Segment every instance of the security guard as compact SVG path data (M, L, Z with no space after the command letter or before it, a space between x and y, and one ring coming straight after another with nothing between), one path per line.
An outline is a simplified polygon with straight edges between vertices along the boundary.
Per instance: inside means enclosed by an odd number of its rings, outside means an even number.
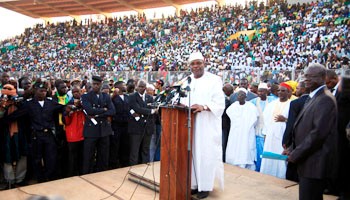
M85 174L93 172L95 150L97 150L96 161L96 167L95 171L103 171L108 169L109 153L109 136L113 134L111 126L111 118L115 113L115 109L113 104L109 95L101 92L102 78L98 76L92 76L92 90L86 94L82 95L81 99L83 110L86 116L85 115L84 132L83 130L84 138L84 144L83 167L82 171L84 175Z
M55 169L56 163L57 147L55 139L55 133L54 126L55 128L54 116L56 112L62 112L64 106L59 104L51 99L53 98L46 97L48 87L47 83L42 81L39 78L34 85L34 98L30 99L23 103L22 107L21 107L13 113L7 117L6 121L11 121L21 116L27 115L30 120L31 130L31 135L32 151L34 170L36 175L39 182L49 181L55 179ZM42 162L43 159L44 165Z

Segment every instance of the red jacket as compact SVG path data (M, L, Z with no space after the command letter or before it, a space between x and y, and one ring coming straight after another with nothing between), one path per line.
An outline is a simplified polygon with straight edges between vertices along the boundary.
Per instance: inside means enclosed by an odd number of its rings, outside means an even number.
M66 115L65 118L66 137L68 142L77 142L83 140L84 140L83 134L83 130L85 118L83 111L78 111L74 112L70 115Z

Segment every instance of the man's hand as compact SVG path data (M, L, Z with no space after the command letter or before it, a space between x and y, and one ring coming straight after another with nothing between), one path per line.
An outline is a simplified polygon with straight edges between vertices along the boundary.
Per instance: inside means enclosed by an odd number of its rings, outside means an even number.
M278 115L274 117L276 123L277 122L286 122L287 121L287 117L286 119L283 115Z
M6 108L7 106L7 100L1 99L0 104L1 108Z
M287 148L285 144L283 144L283 149L284 149L282 153L282 155L289 155L290 153L289 149Z
M134 117L140 117L140 114L134 113L131 115Z
M66 105L65 109L67 113L70 113L72 110L72 106L70 105Z
M112 98L113 98L118 95L119 91L119 88L115 88L114 92L113 90Z
M152 109L154 110L152 114L158 114L159 110L158 108L156 109Z
M194 113L200 112L204 110L204 106L196 104L195 104L191 106L191 109L193 110L193 114Z

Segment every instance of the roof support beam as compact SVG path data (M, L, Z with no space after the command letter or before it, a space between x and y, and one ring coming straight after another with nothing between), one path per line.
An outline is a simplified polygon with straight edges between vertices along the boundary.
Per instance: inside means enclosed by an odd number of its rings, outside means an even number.
M29 16L31 17L38 18L42 17L40 15L36 14L33 12L28 11L17 6L15 6L11 4L4 2L3 3L3 4L13 9L10 9L15 11L17 10L21 12L21 13Z
M140 14L144 13L143 12L143 10L142 9L138 9L125 1L126 0L114 0L114 1L119 3L122 4L122 5L127 7L131 9L131 10L135 10L136 11Z
M177 3L176 5L172 0L162 0L163 2L167 4L176 8L177 9L181 8L180 7Z
M39 0L35 0L37 4L40 4L45 5L51 9L55 11L63 14L67 16L74 17L70 12L65 11L61 9L57 9L57 8L43 1ZM44 17L43 15L42 17Z
M82 6L92 11L93 12L97 12L95 13L101 14L108 18L108 17L112 16L108 13L106 13L102 11L99 9L98 9L86 4L80 0L73 0L73 1Z

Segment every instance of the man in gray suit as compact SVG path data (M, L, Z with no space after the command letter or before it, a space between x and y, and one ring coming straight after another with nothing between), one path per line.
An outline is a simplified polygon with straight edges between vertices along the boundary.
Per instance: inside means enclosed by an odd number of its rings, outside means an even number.
M323 199L323 190L324 190L327 178L331 178L336 176L337 151L336 147L337 143L337 107L335 98L328 90L325 85L326 70L324 66L319 64L313 64L305 70L305 87L310 89L309 97L306 101L304 107L298 116L294 124L293 143L294 148L289 154L288 161L297 164L298 173L300 181L299 184L299 199L303 200L310 199L314 200Z

